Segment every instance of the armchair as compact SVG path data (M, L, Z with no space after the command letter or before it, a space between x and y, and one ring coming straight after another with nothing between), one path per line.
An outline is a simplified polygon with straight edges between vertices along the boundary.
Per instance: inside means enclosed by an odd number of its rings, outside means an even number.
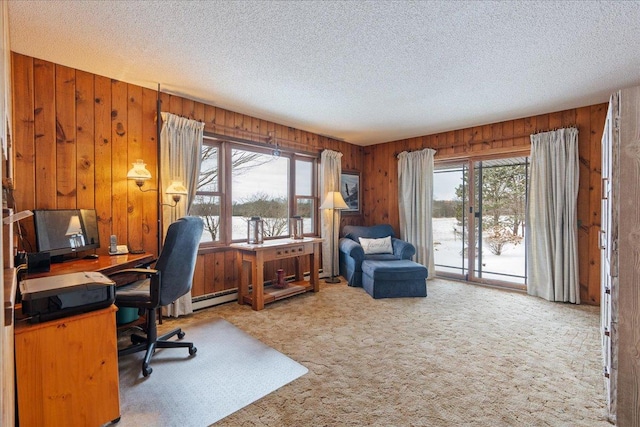
M415 247L410 243L402 240L395 237L392 227L388 224L382 224L373 226L344 226L343 231L344 236L339 241L339 253L340 273L347 281L350 286L362 286L362 261L367 260L389 261L392 260L411 260L415 252ZM366 254L360 242L360 238L377 239L391 237L392 253L388 253Z
M157 337L156 314L158 308L171 303L187 293L191 289L198 248L203 229L203 223L200 218L188 216L177 220L169 226L163 248L153 269L129 269L119 271L109 277L124 274L146 277L117 288L115 304L120 307L129 307L138 309L146 312L146 323L144 329L146 336L135 334L131 335L131 345L118 351L119 356L127 355L140 351L146 351L142 364L142 371L144 378L151 374L152 369L149 365L156 348L169 348L184 347L188 348L189 355L194 355L197 350L193 343L178 341L169 341L170 337L176 336L181 340L186 334L179 328L161 336Z

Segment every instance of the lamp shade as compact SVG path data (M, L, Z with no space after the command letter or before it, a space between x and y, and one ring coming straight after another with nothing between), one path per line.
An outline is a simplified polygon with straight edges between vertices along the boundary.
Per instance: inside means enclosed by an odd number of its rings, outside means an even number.
M146 165L142 159L138 159L135 163L131 164L134 166L127 172L127 178L130 179L136 180L136 182L141 181L147 180L151 179L151 173L146 169Z
M70 236L80 234L82 234L82 230L79 216L75 215L74 215L70 218L67 230L65 234L65 236Z
M320 209L334 209L339 210L348 209L348 205L345 202L340 192L335 191L331 191L327 193L327 194L323 202L320 207Z
M186 195L189 193L188 192L187 188L183 185L182 181L172 181L170 186L166 189L166 194L173 195Z
M84 237L79 216L75 215L70 218L67 230L65 234L69 239L69 244L71 248L77 248L81 247L85 245Z

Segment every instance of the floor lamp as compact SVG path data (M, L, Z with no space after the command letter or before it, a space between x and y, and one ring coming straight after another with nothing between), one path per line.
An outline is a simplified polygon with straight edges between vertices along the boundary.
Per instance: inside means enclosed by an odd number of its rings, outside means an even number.
M341 280L334 275L335 243L335 213L340 210L349 209L340 192L330 191L321 205L319 209L331 211L331 233L330 237L331 247L331 270L330 277L324 281L327 283L339 283Z

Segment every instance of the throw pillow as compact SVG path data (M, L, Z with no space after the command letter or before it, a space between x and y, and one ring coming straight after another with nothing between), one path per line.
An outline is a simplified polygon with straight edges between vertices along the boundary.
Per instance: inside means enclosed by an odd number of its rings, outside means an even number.
M360 238L360 243L364 251L365 255L370 254L392 254L393 252L392 244L390 236L383 238Z

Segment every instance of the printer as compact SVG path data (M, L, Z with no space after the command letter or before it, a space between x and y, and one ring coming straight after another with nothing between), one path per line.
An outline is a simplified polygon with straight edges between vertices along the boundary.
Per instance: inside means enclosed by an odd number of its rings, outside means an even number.
M79 272L24 280L20 282L20 290L22 297L22 313L28 317L31 323L51 320L108 307L115 301L115 283L100 272Z

